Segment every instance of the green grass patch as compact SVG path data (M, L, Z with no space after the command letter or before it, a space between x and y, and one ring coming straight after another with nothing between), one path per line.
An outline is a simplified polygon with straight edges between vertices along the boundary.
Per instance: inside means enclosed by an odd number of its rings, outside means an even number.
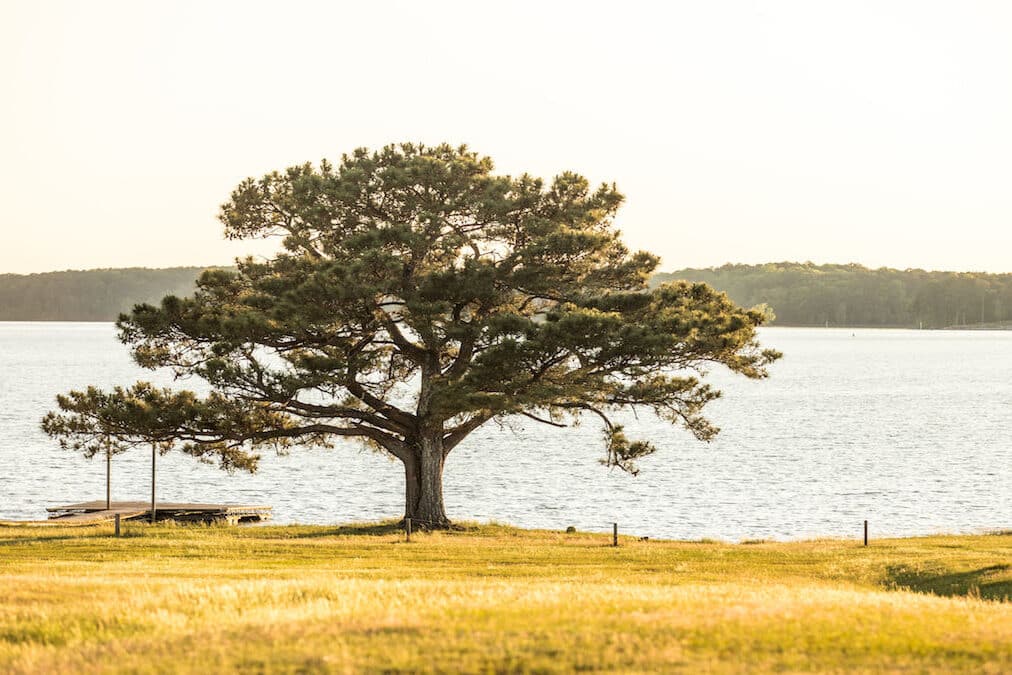
M392 523L331 527L221 527L126 524L125 537L113 538L109 526L82 528L0 528L0 672L393 672L752 671L1009 672L1012 654L1012 534L883 540L866 547L852 541L766 542L672 542L626 538L614 549L610 535L521 530L501 525L467 525L458 531L414 534L409 544Z

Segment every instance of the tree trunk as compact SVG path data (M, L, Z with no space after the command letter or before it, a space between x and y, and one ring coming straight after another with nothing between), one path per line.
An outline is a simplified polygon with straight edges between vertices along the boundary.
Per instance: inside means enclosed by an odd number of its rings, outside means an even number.
M420 468L416 453L413 453L403 460L405 472L405 499L404 518L416 518L415 514L417 509L418 502L421 489L420 484Z
M405 518L411 517L413 526L424 529L447 529L451 524L445 512L443 497L442 475L444 466L441 433L436 433L422 439L413 449L412 457L404 462L406 483L405 496Z

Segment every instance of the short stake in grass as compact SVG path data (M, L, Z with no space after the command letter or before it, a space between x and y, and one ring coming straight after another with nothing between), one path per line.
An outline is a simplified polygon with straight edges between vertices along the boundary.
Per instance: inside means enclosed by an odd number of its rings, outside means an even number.
M868 546L868 521L864 519L864 536L863 540L864 546Z
M618 546L618 524L613 522L613 546L616 547Z

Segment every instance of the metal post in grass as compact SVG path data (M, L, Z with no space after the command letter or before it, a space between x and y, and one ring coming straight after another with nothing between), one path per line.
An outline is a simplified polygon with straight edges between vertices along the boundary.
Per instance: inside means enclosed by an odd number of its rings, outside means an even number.
M618 546L618 522L613 523L613 546L616 547Z
M868 546L868 520L864 520L864 546Z
M412 525L411 518L405 518L405 524L406 542L410 542L411 538L412 529Z

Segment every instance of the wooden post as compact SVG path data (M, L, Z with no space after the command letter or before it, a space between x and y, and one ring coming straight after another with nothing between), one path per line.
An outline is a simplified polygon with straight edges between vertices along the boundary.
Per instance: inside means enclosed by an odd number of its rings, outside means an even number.
M613 546L618 547L618 522L613 523Z
M864 546L868 546L868 521L864 519Z
M156 520L156 495L155 491L156 487L156 463L157 447L155 443L152 443L152 456L151 479L151 523L154 524Z
M118 512L114 517L114 529L115 537L121 537L121 516Z
M406 541L409 542L411 541L412 523L410 518L405 518L405 523Z
M107 480L106 501L106 510L111 510L111 450L107 445L106 452L106 476Z

